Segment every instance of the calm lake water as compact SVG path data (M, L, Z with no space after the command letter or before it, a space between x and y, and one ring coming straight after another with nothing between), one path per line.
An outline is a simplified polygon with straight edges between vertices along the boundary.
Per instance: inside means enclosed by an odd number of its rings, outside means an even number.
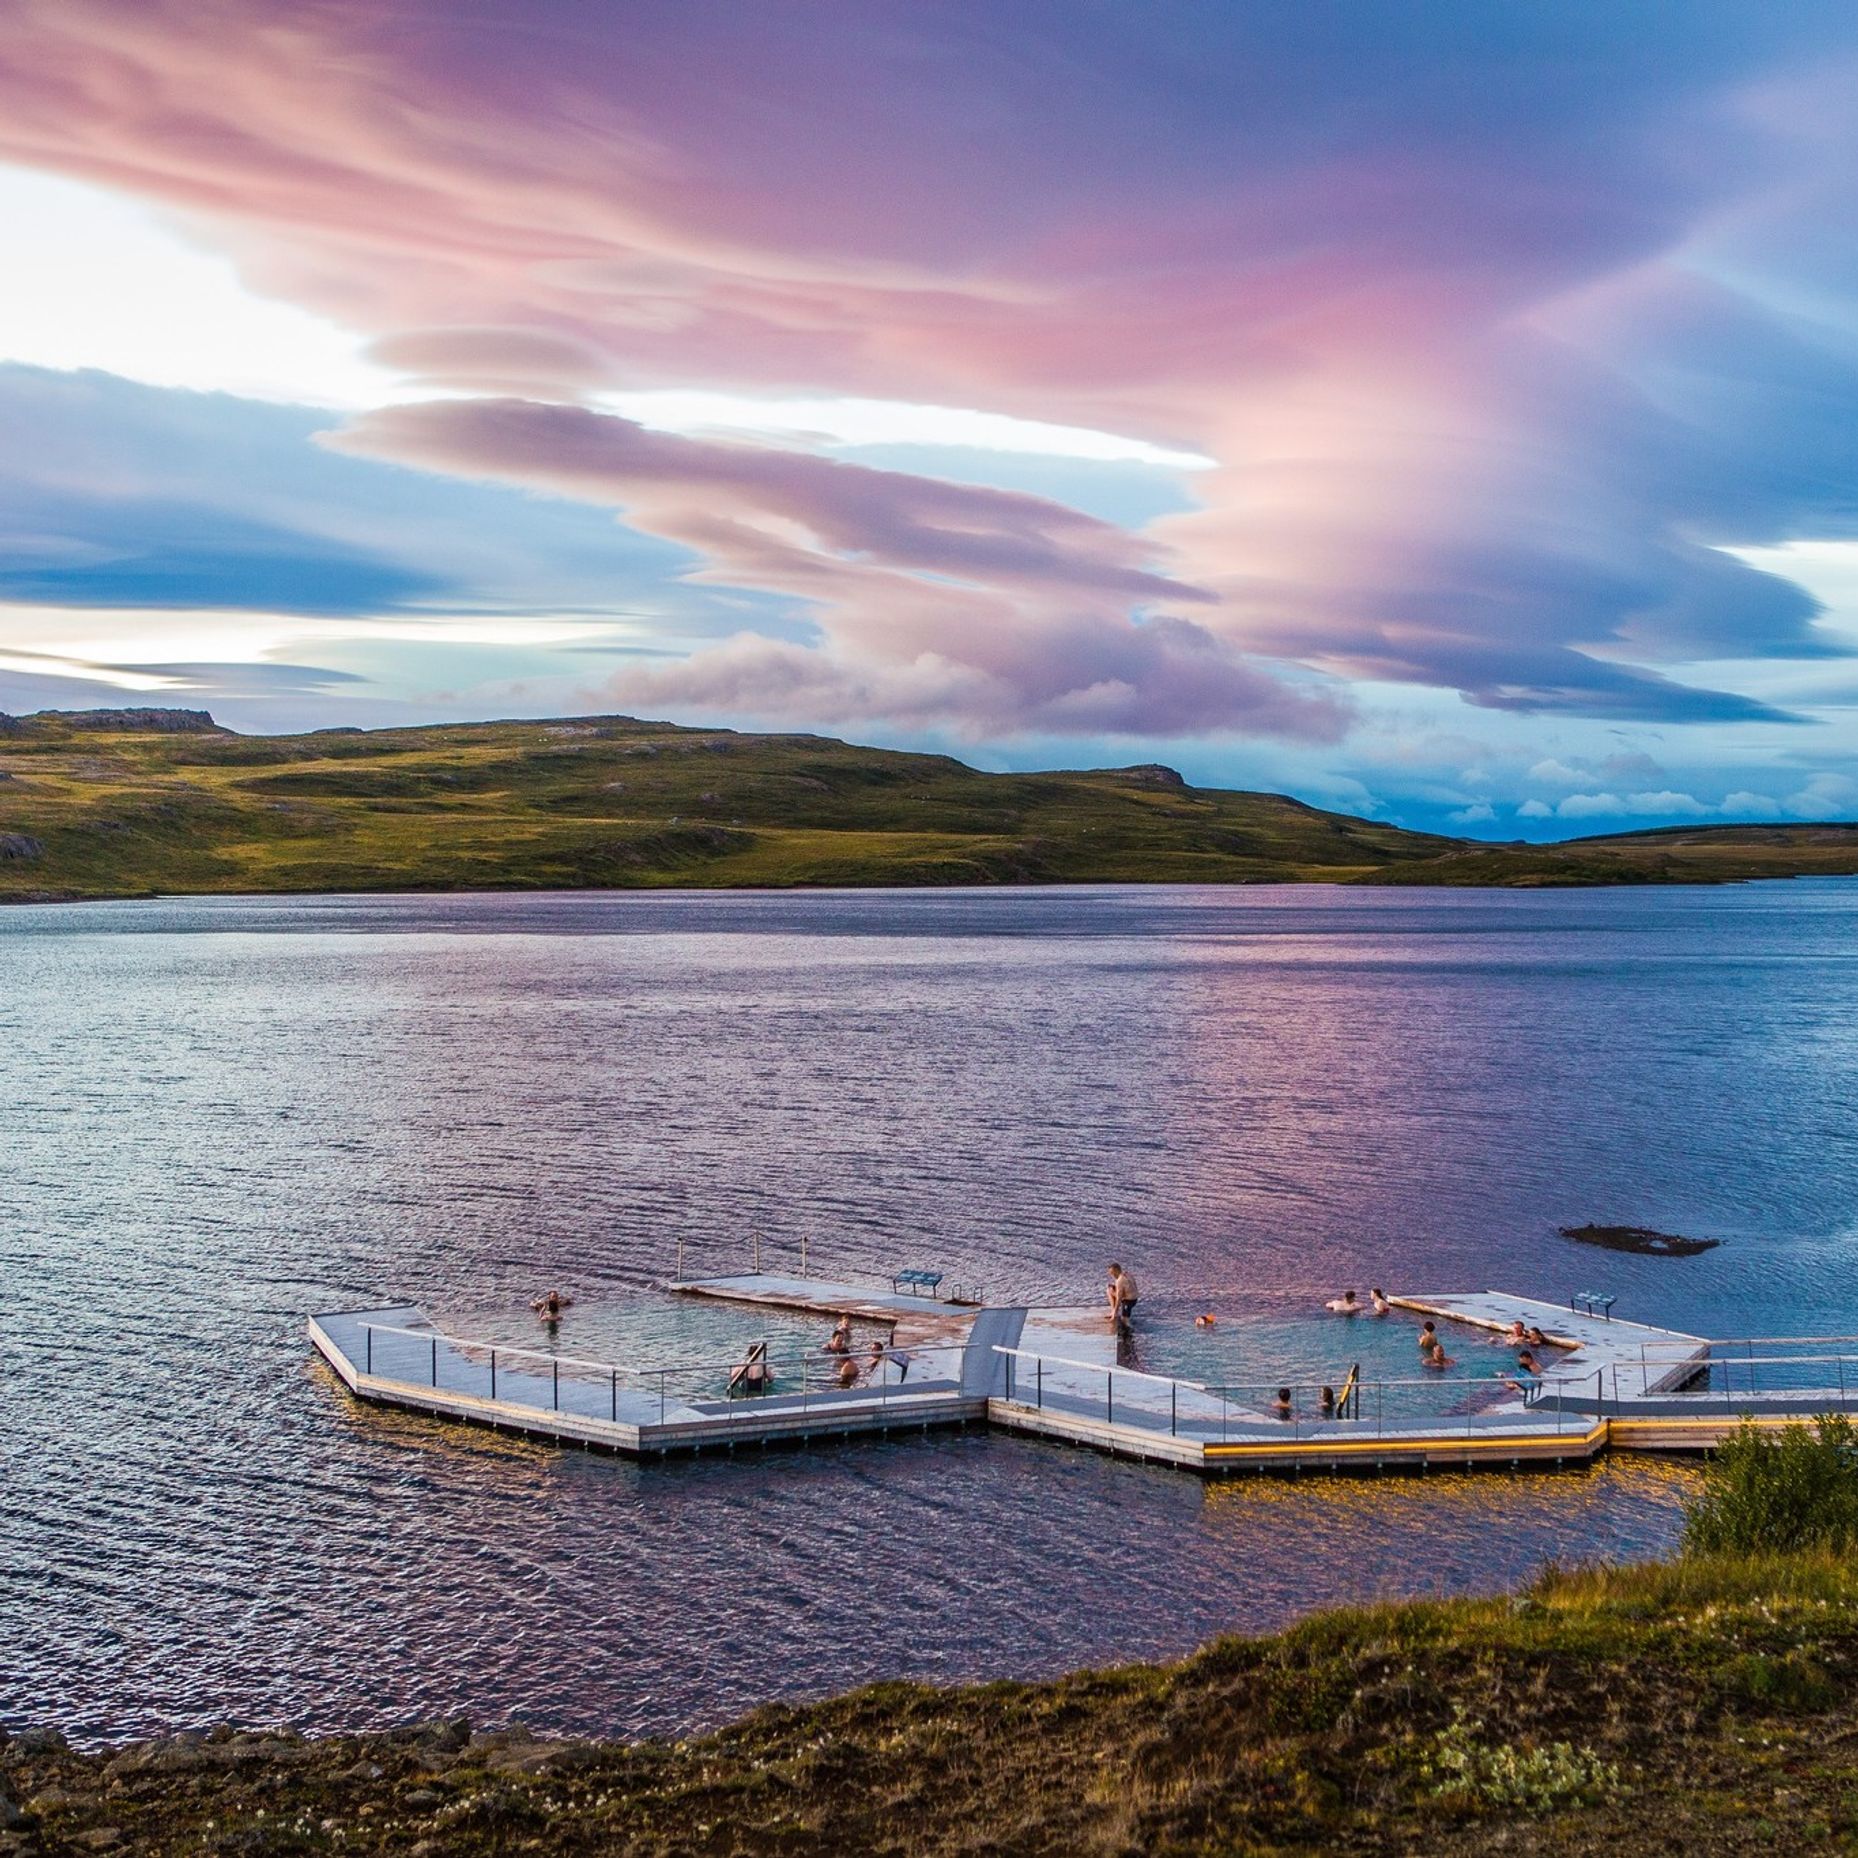
M0 929L0 1722L51 1721L92 1739L227 1719L336 1729L457 1711L563 1733L670 1733L878 1677L1038 1676L1090 1663L1163 1656L1342 1597L1491 1588L1554 1558L1633 1557L1671 1544L1690 1470L1622 1460L1580 1474L1218 1485L1039 1442L969 1434L639 1466L359 1408L309 1359L306 1311L415 1297L443 1319L531 1337L526 1300L556 1282L578 1297L563 1344L594 1351L637 1331L684 1238L691 1268L741 1269L757 1231L767 1256L862 1272L927 1260L1003 1299L1091 1299L1109 1255L1134 1263L1157 1307L1303 1312L1339 1287L1615 1289L1620 1313L1718 1334L1858 1331L1858 884L1826 881L1718 890L1462 893L1288 889L219 900L10 909ZM1572 1247L1555 1228L1595 1218L1721 1238L1692 1260L1622 1258Z

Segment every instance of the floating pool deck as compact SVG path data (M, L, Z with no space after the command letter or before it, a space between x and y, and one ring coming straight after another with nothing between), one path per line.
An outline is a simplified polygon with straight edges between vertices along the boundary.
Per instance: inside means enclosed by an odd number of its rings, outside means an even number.
M649 1456L981 1423L1216 1475L1242 1472L1409 1470L1585 1462L1610 1449L1708 1450L1746 1420L1772 1427L1828 1411L1858 1412L1858 1338L1824 1338L1731 1344L1497 1291L1391 1298L1402 1309L1431 1318L1476 1377L1365 1380L1334 1417L1299 1399L1284 1417L1268 1409L1266 1393L1144 1372L1123 1363L1102 1307L1041 1308L956 1302L843 1280L756 1273L672 1284L677 1293L883 1325L899 1355L855 1388L838 1387L833 1356L773 1356L777 1391L755 1398L728 1398L729 1363L627 1366L445 1334L414 1304L321 1314L309 1319L309 1339L348 1391L366 1401L574 1445ZM1506 1378L1514 1356L1493 1341L1516 1318L1550 1337L1539 1381ZM1337 1324L1376 1322L1368 1313Z

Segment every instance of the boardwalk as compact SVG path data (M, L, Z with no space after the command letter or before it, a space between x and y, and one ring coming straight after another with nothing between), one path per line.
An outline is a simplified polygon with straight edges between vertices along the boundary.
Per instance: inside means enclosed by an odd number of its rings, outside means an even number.
M728 1398L728 1366L609 1364L444 1334L410 1304L317 1315L308 1323L311 1342L351 1393L377 1403L629 1455L652 1455L981 1422L1203 1472L1385 1470L1584 1462L1609 1449L1706 1450L1747 1419L1772 1427L1825 1411L1858 1412L1858 1342L1849 1337L1723 1342L1496 1291L1396 1297L1394 1303L1450 1327L1498 1331L1517 1318L1551 1337L1539 1384L1462 1380L1366 1380L1336 1415L1267 1411L1258 1389L1233 1389L1121 1367L1102 1307L1034 1308L953 1303L842 1280L751 1275L675 1285L684 1294L887 1324L909 1364L888 1363L871 1383L841 1391L821 1358L777 1358L778 1392L757 1399Z

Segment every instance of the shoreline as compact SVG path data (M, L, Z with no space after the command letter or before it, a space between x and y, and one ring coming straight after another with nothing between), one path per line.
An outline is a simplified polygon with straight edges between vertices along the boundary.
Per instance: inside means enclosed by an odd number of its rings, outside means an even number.
M888 1682L807 1706L764 1705L718 1733L672 1742L544 1741L518 1725L477 1732L463 1718L332 1738L228 1727L73 1752L55 1731L18 1729L0 1738L0 1852L34 1858L80 1852L395 1853L777 1853L841 1849L872 1853L1387 1852L1643 1853L1796 1850L1856 1828L1844 1746L1858 1731L1858 1571L1836 1553L1707 1558L1544 1574L1520 1591L1492 1599L1431 1600L1322 1611L1277 1635L1219 1638L1179 1663L1086 1671L1056 1681L941 1687Z
M889 896L1117 891L1295 889L1299 890L1432 891L1491 896L1548 891L1714 891L1814 881L1858 882L1858 872L1800 870L1791 872L1672 877L1642 875L1480 884L1353 877L1127 878L1023 879L925 883L677 883L569 886L537 884L481 885L394 885L304 889L142 889L101 892L0 893L0 909L88 904L332 898L555 897L697 895L728 896Z

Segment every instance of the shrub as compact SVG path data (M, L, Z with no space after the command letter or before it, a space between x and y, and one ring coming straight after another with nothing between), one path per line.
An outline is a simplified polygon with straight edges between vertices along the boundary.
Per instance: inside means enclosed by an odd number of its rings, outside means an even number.
M1618 1767L1564 1741L1528 1748L1482 1741L1483 1723L1471 1719L1459 1704L1451 1724L1437 1736L1432 1749L1419 1766L1431 1797L1473 1808L1504 1808L1536 1815L1572 1805L1589 1804L1623 1791Z
M1842 1415L1823 1415L1811 1426L1794 1423L1770 1438L1748 1422L1726 1440L1706 1470L1704 1492L1687 1510L1683 1541L1687 1551L1707 1553L1769 1553L1820 1547L1844 1549L1858 1543L1858 1438L1849 1419Z

